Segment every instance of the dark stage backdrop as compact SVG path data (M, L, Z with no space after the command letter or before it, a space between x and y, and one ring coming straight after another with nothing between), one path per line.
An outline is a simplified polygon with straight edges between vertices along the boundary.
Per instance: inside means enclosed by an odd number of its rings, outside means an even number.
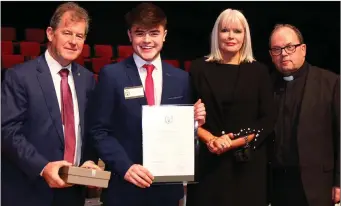
M298 27L301 31L307 45L307 59L311 63L339 73L340 61L340 2L229 2L153 2L164 10L168 18L168 33L162 54L162 58L185 60L191 60L207 54L209 50L209 42L211 30L218 15L226 8L232 8L241 10L248 20L250 26L254 53L257 60L271 65L268 49L268 37L275 23L289 23ZM140 2L82 2L77 2L89 11L92 20L88 37L86 43L91 44L110 44L114 46L121 44L129 44L123 15ZM17 36L19 40L24 38L24 28L46 28L55 8L62 2L1 2L1 26L12 26L18 29Z

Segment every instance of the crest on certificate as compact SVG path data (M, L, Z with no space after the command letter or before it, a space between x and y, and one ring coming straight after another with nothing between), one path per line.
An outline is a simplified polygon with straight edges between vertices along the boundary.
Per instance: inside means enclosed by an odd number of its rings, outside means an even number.
M173 116L165 116L165 123L169 124L173 122Z

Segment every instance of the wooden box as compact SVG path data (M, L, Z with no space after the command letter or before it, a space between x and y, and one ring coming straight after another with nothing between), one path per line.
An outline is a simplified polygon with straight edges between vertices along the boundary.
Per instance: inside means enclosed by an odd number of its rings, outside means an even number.
M107 188L111 174L110 172L106 171L99 171L97 170L78 167L72 166L67 166L60 168L59 173L60 176L66 183L71 184L76 184L80 185L93 186L103 188Z

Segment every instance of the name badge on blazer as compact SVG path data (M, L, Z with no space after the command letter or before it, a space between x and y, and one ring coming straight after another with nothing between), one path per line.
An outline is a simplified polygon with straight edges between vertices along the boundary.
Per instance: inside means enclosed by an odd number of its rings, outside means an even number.
M144 91L143 86L139 86L135 87L125 87L124 89L124 93L125 99L129 99L140 98L144 97Z

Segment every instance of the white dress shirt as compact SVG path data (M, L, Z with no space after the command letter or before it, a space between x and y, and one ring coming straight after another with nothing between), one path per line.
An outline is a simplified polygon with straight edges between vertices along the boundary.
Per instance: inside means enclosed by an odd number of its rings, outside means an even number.
M154 93L155 105L159 105L161 104L162 90L162 64L160 56L160 53L157 58L150 62L148 62L144 60L136 54L134 52L133 56L135 63L138 69L139 75L144 89L145 91L145 81L147 76L147 72L146 68L143 68L143 65L148 64L153 64L155 68L154 69L152 73L153 80L154 86Z
M81 154L81 144L82 146L81 137L81 130L80 125L79 110L77 96L73 77L71 68L71 64L65 67L61 66L49 53L47 49L45 53L45 58L46 60L51 73L52 78L58 101L60 111L61 113L61 79L62 79L59 73L61 69L65 68L69 70L68 81L72 95L73 102L74 116L75 125L76 143L74 162L73 163L77 166L79 166L80 162ZM63 126L63 133L64 131L64 124ZM65 133L64 136L65 138Z

